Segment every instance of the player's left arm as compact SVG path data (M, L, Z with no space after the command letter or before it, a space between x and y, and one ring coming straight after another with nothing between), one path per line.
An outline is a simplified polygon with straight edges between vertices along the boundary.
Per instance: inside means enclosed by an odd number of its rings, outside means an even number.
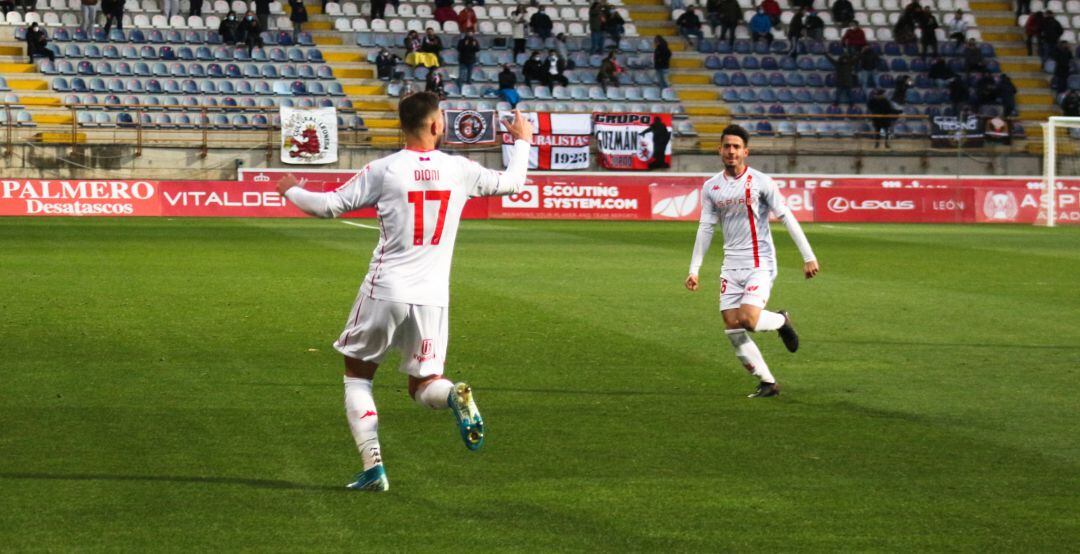
M796 218L787 205L775 182L769 179L767 184L762 193L763 199L771 211L784 225L804 260L804 274L807 279L813 278L820 270L819 264L806 236Z
M290 173L279 180L277 186L278 192L284 196L298 208L310 215L322 218L334 218L352 210L375 205L378 199L377 180L374 175L372 166L370 163L342 186L332 192L319 192L309 191L304 188L305 179L298 180Z
M469 161L465 164L465 180L471 197L506 195L520 192L527 181L527 173L533 133L531 123L516 109L513 121L500 120L501 124L514 139L509 163L505 171L497 171L486 168L477 163Z

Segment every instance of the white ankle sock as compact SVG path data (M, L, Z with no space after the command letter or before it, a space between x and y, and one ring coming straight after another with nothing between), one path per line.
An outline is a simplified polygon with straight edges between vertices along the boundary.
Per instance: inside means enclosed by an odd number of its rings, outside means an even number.
M784 316L778 313L764 310L761 310L757 323L754 329L755 332L768 331L773 331L778 329L783 326L786 320Z
M448 401L448 397L454 385L449 379L441 378L429 382L417 390L415 397L416 402L422 406L434 409L445 409L449 407Z
M355 378L345 376L344 380L345 398L345 406L348 423L358 449L363 461L364 471L382 463L381 453L378 438L378 417L372 393L372 380Z
M736 356L750 373L759 378L760 381L774 384L775 380L762 356L760 351L745 329L730 329L724 331L735 349Z

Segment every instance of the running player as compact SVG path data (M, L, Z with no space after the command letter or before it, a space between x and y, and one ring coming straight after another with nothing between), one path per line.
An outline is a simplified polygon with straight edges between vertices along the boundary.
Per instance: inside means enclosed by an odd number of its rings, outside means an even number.
M467 383L453 383L443 376L448 336L449 272L462 209L469 198L517 193L525 183L532 132L530 123L516 110L513 122L501 122L515 141L509 166L505 172L491 171L464 157L449 155L437 150L444 133L444 120L437 95L419 92L400 101L399 116L407 148L368 164L342 187L333 192L317 193L305 190L291 174L278 181L277 189L302 211L318 217L336 217L361 207L376 207L381 236L344 328L334 347L345 356L345 408L349 425L362 459L364 468L347 487L356 490L386 491L389 487L377 437L378 417L372 393L372 378L388 350L397 349L403 354L401 370L409 375L408 392L422 407L453 410L466 447L476 451L484 442L484 424Z
M745 161L749 153L749 134L742 126L730 125L723 130L719 152L725 170L704 183L701 195L701 216L689 272L684 285L691 291L697 291L699 284L698 273L711 243L714 226L720 222L724 238L724 258L721 273L720 308L728 338L734 347L736 356L748 371L759 379L759 385L749 397L756 398L780 395L780 387L748 332L777 331L787 349L794 353L798 347L798 337L786 311L771 312L765 309L776 274L776 256L769 225L770 211L784 224L803 258L805 278L810 279L819 272L819 265L801 228L772 179L766 175L747 166Z

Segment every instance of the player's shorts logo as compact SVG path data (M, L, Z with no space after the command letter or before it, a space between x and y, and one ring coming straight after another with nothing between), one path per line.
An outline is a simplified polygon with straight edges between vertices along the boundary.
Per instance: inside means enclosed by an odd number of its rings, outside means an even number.
M502 207L516 209L539 208L539 187L536 185L527 185L523 186L522 190L518 193L502 197Z
M484 136L487 129L487 125L483 116L477 112L472 110L460 113L455 122L455 133L461 142L471 144L479 142Z
M435 358L433 340L431 339L422 339L421 346L419 354L414 355L414 359L421 363Z
M1018 204L1013 192L994 192L986 195L983 206L984 215L991 220L999 220L1010 221L1015 219L1018 213Z

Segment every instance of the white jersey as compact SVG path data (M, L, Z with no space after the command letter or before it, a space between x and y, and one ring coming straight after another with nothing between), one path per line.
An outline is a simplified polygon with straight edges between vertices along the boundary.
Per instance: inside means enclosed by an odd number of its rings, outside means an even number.
M448 306L451 260L462 211L469 198L518 192L524 181L524 168L520 172L520 179L509 178L513 167L504 173L488 169L462 156L453 156L436 150L428 151L402 150L370 163L341 187L332 193L311 193L296 186L285 193L289 199L307 212L324 217L336 217L356 209L374 206L378 214L380 236L360 291L362 295L372 298L414 305ZM517 141L514 158L528 159L528 142Z
M690 269L691 274L697 274L710 244L713 227L720 222L724 239L723 270L746 269L762 269L776 271L776 256L769 223L770 213L780 219L787 227L805 261L814 260L814 255L799 226L773 180L762 172L746 167L738 177L733 178L722 172L704 182L701 193L701 212L698 236Z

